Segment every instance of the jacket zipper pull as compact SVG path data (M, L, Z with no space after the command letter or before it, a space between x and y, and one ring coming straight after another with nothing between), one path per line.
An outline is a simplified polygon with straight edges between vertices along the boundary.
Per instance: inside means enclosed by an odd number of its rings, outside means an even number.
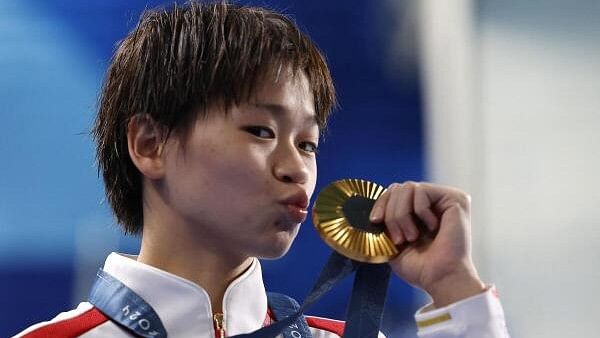
M221 313L216 313L213 315L213 319L215 328L215 337L218 338L225 338L224 317L225 316Z

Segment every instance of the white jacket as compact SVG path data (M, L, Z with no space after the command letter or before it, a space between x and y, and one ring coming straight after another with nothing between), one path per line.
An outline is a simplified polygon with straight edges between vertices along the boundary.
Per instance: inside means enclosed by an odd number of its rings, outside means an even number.
M210 300L206 291L194 283L169 273L136 261L136 257L112 253L105 262L104 271L115 277L150 304L159 316L170 338L215 338L215 332ZM502 309L499 301L492 290L440 309L427 310L426 306L415 315L420 337L427 338L508 338ZM223 303L223 323L227 336L251 332L262 327L270 321L267 310L267 299L259 261L255 258L250 268L230 284L225 293ZM76 337L89 338L112 337L135 337L129 332L111 321L90 303L82 302L76 309L62 313L51 320L34 325L14 337L26 338L49 337ZM306 316L313 338L340 338L343 331L343 322L318 317Z

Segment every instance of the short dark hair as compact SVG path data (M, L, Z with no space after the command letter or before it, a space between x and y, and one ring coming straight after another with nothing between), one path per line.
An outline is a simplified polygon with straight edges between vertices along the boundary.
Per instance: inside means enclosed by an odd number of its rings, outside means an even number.
M131 117L139 113L147 114L164 127L167 133L185 131L195 119L206 115L207 108L215 104L223 104L226 109L249 99L257 83L266 72L289 68L295 73L302 71L307 77L314 98L316 117L320 129L324 130L328 116L335 103L335 91L329 70L324 57L312 41L286 16L265 8L249 7L224 2L214 3L189 2L183 5L174 4L168 9L145 10L136 27L120 43L109 66L99 99L99 107L92 133L97 145L98 168L103 177L107 198L117 219L127 233L140 234L143 224L141 175L128 155L127 126Z

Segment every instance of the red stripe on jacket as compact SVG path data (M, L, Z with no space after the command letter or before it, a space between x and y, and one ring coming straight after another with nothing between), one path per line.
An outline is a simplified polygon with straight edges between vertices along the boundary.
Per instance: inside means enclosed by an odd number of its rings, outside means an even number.
M341 321L333 320L324 318L305 316L307 322L310 327L316 328L328 331L336 334L342 338L344 331L345 323Z
M52 338L56 337L67 338L72 338L77 337L109 320L104 314L94 307L91 309L75 317L51 323L36 329L29 333L24 335L23 338Z

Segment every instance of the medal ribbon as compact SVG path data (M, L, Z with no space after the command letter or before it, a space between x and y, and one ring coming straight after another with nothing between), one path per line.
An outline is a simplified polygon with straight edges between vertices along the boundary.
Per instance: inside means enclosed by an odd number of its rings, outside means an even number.
M152 338L167 338L167 333L158 315L148 303L133 291L115 278L101 269L99 269L88 300L92 304L112 320L126 328L139 337Z
M334 251L319 276L313 288L300 307L290 315L279 320L273 324L247 334L237 335L229 338L274 338L281 334L297 338L303 336L292 335L288 332L302 324L293 325L299 320L303 322L301 317L305 311L336 285L343 278L356 271L354 285L350 302L348 306L344 338L377 338L390 276L390 269L388 264L377 264L361 263L345 257ZM91 291L88 301L112 320L124 327L139 337L154 337L167 338L167 333L158 315L151 306L133 291L109 274L100 269Z

